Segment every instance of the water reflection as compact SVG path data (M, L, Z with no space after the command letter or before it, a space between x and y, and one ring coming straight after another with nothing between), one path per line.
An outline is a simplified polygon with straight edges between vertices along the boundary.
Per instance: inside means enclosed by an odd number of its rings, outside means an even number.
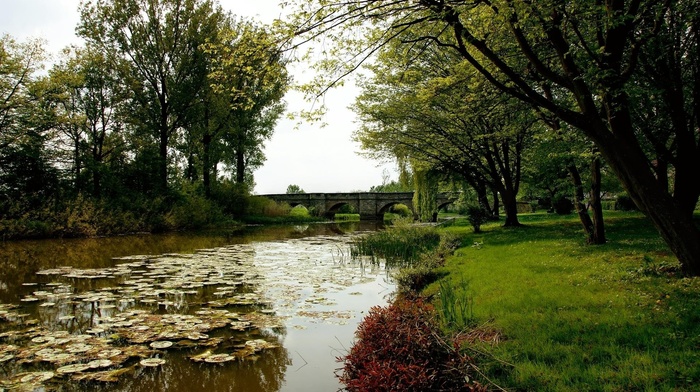
M243 234L226 232L191 235L140 236L85 240L6 242L0 249L5 268L0 273L2 302L21 306L0 305L0 361L5 386L25 385L17 382L34 376L22 372L62 370L67 365L109 359L108 370L88 369L54 378L46 384L68 392L92 387L68 380L107 380L114 374L114 383L99 388L117 391L188 391L193 390L234 391L333 390L339 387L333 375L335 357L351 343L353 332L362 312L377 304L384 303L392 288L381 266L349 262L346 255L349 237L336 235L363 229L361 224L354 222L342 225L319 225L250 229ZM165 364L155 368L138 365L141 358L165 359ZM217 354L236 357L235 362L211 363ZM161 349L152 344L165 341L173 347ZM269 344L271 348L255 348L255 341ZM205 358L194 364L191 357ZM114 356L102 355L115 350Z

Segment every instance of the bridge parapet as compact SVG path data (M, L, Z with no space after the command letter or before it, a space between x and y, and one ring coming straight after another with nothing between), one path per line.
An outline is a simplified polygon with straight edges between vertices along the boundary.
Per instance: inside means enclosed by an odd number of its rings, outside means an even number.
M293 206L300 205L315 209L319 214L332 217L339 208L344 205L351 205L359 214L361 220L382 220L383 216L394 204L405 204L416 214L413 208L413 198L414 192L395 192L391 193L373 192L352 192L350 193L314 193L292 194L275 194L259 195L279 202L284 202ZM440 208L455 201L457 197L450 193L439 193L437 201Z

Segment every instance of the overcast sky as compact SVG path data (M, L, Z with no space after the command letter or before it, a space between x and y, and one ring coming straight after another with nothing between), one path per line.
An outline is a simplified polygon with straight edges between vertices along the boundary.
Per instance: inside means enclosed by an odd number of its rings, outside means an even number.
M357 127L354 114L347 108L353 101L357 90L352 87L345 87L340 90L331 91L325 99L328 110L325 127L315 124L303 124L295 130L295 121L281 119L271 140L267 142L264 149L267 160L263 166L254 173L256 184L254 192L258 194L284 193L288 185L296 184L307 192L333 192L366 191L373 185L381 185L383 171L388 170L395 179L394 165L365 159L357 154L359 146L351 140L353 130ZM46 39L50 53L57 53L65 46L79 42L74 33L79 17L77 10L80 0L0 0L0 32L8 33L18 40L23 40L29 37L40 37ZM237 15L253 17L267 23L283 14L277 0L219 0L221 7ZM287 100L289 110L297 110L311 106L296 96L289 93Z

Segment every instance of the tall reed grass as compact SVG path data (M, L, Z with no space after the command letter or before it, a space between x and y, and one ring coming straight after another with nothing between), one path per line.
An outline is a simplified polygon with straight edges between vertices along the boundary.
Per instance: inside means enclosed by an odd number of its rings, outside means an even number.
M399 225L383 231L377 232L360 238L351 245L351 255L354 259L360 256L369 256L374 263L380 259L384 259L388 265L396 265L402 267L408 267L414 265L419 259L421 254L431 250L437 248L441 241L441 237L439 233L434 227L424 226Z

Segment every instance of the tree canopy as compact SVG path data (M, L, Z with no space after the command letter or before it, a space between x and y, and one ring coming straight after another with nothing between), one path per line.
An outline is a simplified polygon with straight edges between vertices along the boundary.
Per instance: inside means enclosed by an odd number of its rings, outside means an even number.
M692 221L691 213L698 199L697 185L685 173L698 171L697 109L697 93L698 9L691 0L660 2L648 0L563 1L522 2L513 0L480 1L410 0L358 1L335 3L320 1L298 2L297 20L293 21L302 42L322 37L335 39L339 45L331 54L331 59L318 64L328 75L316 81L316 93L342 78L391 42L399 42L409 48L430 48L459 56L490 85L499 91L527 105L553 128L580 134L591 141L637 205L649 217L680 261L686 274L700 275L700 233ZM656 108L673 120L662 130L639 123L635 115L644 96L654 97ZM669 66L678 68L671 74L676 83L660 88L659 82ZM419 62L424 58L420 55L407 57L405 62ZM668 187L668 175L673 175L673 190ZM404 38L407 31L415 33L413 38Z
M224 12L215 0L97 0L81 2L78 35L85 39L84 46L67 48L47 72L42 73L46 58L41 41L18 42L6 35L0 41L0 179L0 203L5 219L59 220L84 207L86 215L122 211L125 219L151 220L150 228L171 226L169 211L179 203L200 203L215 217L217 208L241 214L246 206L243 197L254 183L252 172L264 162L263 143L268 140L285 108L283 98L291 82L286 70L287 60L280 46L283 41L276 29ZM196 209L180 208L190 214Z

